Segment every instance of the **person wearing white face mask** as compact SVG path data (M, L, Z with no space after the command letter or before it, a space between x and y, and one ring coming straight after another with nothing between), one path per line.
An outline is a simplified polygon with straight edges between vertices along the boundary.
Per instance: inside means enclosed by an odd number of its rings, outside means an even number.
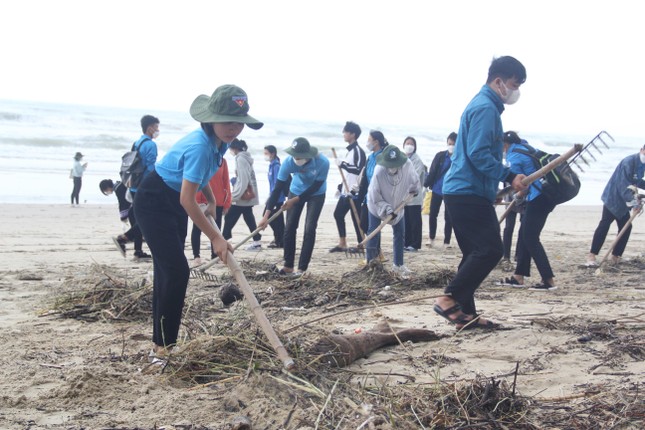
M472 99L462 114L454 152L451 157L451 165L444 178L442 192L462 255L457 273L444 291L444 295L435 300L434 311L459 329L471 328L496 329L498 325L477 315L474 296L477 289L498 263L503 255L503 245L494 204L500 182L509 182L517 193L528 188L522 182L525 174L513 174L508 166L503 165L503 129L501 117L505 104L515 103L519 95L516 91L526 81L526 69L516 58L505 56L493 59L488 71L488 77L478 94Z
M283 246L284 267L278 272L284 276L300 276L307 270L311 259L315 243L318 220L324 204L326 189L326 184L329 168L329 160L314 147L303 137L297 137L286 151L290 156L286 158L280 168L276 184L266 204L263 218L257 225L264 230L267 226L270 215L281 193L288 193L288 198L282 206L287 212ZM303 242L298 264L297 271L294 271L296 247L296 235L301 215L306 204L307 212L305 221Z
M443 200L443 183L444 177L451 165L451 158L457 138L457 133L451 132L447 138L447 149L436 154L431 164L428 174L425 179L424 186L429 189L432 194L430 205L429 224L429 241L428 246L433 248L437 229L437 219ZM444 238L443 243L445 248L449 248L452 234L452 225L449 214L444 205Z
M634 185L640 188L645 188L645 145L640 151L625 158L619 163L607 184L602 194L603 208L601 219L594 233L593 240L586 264L589 267L597 266L596 257L602 247L611 224L616 221L619 232L624 227L630 217L630 211L638 208L640 203L634 197L634 193L626 187ZM631 225L617 243L612 252L612 260L615 264L619 262L625 249L630 236L631 230Z
M422 218L421 209L424 197L424 192L419 192L404 208L405 233L404 250L410 252L418 251L421 247L422 239ZM419 177L420 184L422 183L426 174L427 169L417 153L417 143L414 137L409 136L404 139L403 146L403 150L413 166L415 171Z

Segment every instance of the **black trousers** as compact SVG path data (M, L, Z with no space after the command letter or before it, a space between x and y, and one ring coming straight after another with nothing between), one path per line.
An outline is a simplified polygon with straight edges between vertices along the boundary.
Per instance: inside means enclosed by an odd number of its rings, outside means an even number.
M191 234L191 246L194 259L200 257L200 253L201 231L197 225L193 223ZM216 206L216 212L215 221L217 226L221 231L221 226L223 210L223 206ZM212 250L212 244L211 246L211 258L215 258L216 254Z
M611 225L615 220L619 231L625 226L630 217L629 211L625 216L617 219L607 207L603 205L603 210L601 219L594 233L592 244L590 252L596 255L598 255L603 245ZM613 256L621 257L625 249L629 239L631 231L631 225L629 227L621 238L617 243L612 253Z
M359 225L356 220L351 207L351 200L353 202L359 215L361 212L361 204L357 199L353 199L349 196L345 196L341 195L338 200L336 207L333 214L339 234L339 238L346 238L347 236L345 222L345 218L348 212L350 212L350 216L352 221L358 242L360 243L363 239L361 234ZM363 230L364 233L367 230Z
M445 290L445 294L452 296L466 314L476 315L476 308L474 298L475 291L495 267L502 257L503 248L497 216L493 205L484 198L472 195L466 196L444 195L444 199L451 218L457 241L463 255L456 275Z
M540 235L548 217L556 206L544 195L540 195L527 203L522 222L517 238L517 265L515 268L515 274L523 276L531 276L531 258L534 261L540 275L544 281L553 277L553 271L549 262L549 258L540 241Z
M421 205L412 205L404 207L404 212L405 234L404 247L408 247L410 246L416 249L420 249L422 244L422 220Z
M79 198L80 192L82 185L82 177L78 177L74 176L73 179L73 189L71 195L71 204L73 205L75 201L76 205L80 204L79 203Z
M189 267L184 252L184 245L187 232L187 221L188 217L179 200L180 194L166 185L154 170L144 178L136 193L134 208L139 226L152 253L154 274L153 287L153 342L161 347L176 344L189 276Z
M506 217L505 222L505 226L503 232L503 249L504 247L503 258L509 260L510 260L510 257L512 245L512 240L517 217L518 213L514 211L510 211ZM517 246L515 255L517 259L517 257Z
M143 239L142 234L136 220L136 215L133 207L132 206L128 213L128 218L130 225L130 229L124 233L127 238L134 243L134 251L141 251ZM136 193L131 192L132 200L134 201Z
M299 259L298 268L299 271L306 271L310 262L315 244L317 223L324 204L325 194L310 197L307 201L300 201L287 211L283 253L284 259L284 266L290 269L294 267L296 247L296 236L301 214L306 204L307 210L305 221L303 242ZM291 193L289 198L293 197Z
M270 222L269 224L273 231L275 245L279 247L283 247L284 243L285 223L284 218L284 214L280 214L277 218ZM279 207L273 209L270 213L270 217L274 215L279 209Z
M253 232L257 229L257 225L255 219L252 206L244 206L232 205L229 209L228 213L224 216L224 229L222 233L225 240L228 240L232 238L232 230L241 216L242 216L249 229L249 232ZM262 236L258 233L253 236L253 241L260 241Z
M431 198L429 220L429 239L434 240L436 236L438 214L443 200L443 196L435 193L433 193ZM449 245L451 238L453 228L447 204L444 209L444 243Z

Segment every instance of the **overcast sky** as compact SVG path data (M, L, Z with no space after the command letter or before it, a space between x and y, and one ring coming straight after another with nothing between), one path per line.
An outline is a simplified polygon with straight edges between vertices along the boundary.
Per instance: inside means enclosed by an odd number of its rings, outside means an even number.
M595 135L601 129L623 136L645 136L645 121L642 107L645 96L644 26L638 1L447 1L254 1L121 1L19 0L0 4L0 59L0 98L185 111L197 94L210 94L219 84L234 83L248 91L252 115L262 118L293 118L343 122L349 118L361 123L404 124L456 129L464 107L484 83L491 58L510 54L526 65L528 77L518 103L508 108L503 117L505 127L525 132Z

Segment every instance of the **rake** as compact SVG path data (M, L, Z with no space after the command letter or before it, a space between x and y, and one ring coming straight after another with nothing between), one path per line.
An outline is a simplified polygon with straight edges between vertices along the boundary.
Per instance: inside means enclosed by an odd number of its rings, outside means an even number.
M598 153L602 155L604 153L599 149L599 144L601 144L607 149L611 148L605 141L605 139L609 139L613 144L615 141L612 136L607 132L603 130L596 135L590 142L585 145L579 153L574 156L570 162L570 164L574 164L581 172L585 172L579 163L578 159L588 166L590 165L588 161L584 158L584 154L590 156L594 161L598 161L596 158L590 150L591 148L595 149Z
M218 280L216 276L204 272L214 265L220 260L217 256L208 262L203 264L198 267L191 269L190 274L192 277L217 282ZM261 231L263 229L258 227L241 241L233 247L233 251L236 250ZM284 208L282 207L277 211L268 219L268 224L274 220L284 212Z

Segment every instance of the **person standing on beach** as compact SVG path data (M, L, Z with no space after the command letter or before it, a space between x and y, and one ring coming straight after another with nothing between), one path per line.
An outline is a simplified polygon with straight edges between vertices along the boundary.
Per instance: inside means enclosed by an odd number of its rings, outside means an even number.
M210 180L209 184L212 191L216 202L216 208L215 223L221 230L222 222L222 217L227 214L232 202L228 168L226 159L222 159L222 163L220 167ZM200 249L201 235L201 230L194 222L191 233L191 245L193 256L192 266L197 266L201 265ZM203 210L207 207L208 201L201 190L197 194L197 202ZM211 248L211 259L216 257L214 250Z
M156 139L159 135L159 119L151 115L144 115L140 121L143 134L133 145L133 150L138 150L145 169L143 175L143 179L154 170L154 166L158 155L157 146L153 139ZM125 244L131 241L134 242L134 256L135 260L148 260L152 257L142 250L142 246L143 238L140 229L137 224L135 211L131 211L130 223L131 228L123 234L112 238L120 253L125 259L126 253L126 249ZM134 202L137 187L129 187L130 200Z
M70 176L73 181L73 189L71 195L71 207L79 207L79 198L80 192L82 185L82 177L84 172L87 167L88 163L81 164L81 160L83 159L83 155L81 152L77 152L74 157L74 161L73 166L70 172Z
M455 235L463 256L456 275L435 303L434 311L461 330L467 323L469 328L494 328L498 325L478 316L474 296L476 290L501 259L503 248L497 216L493 205L500 182L505 181L511 183L514 190L521 191L528 188L520 182L526 175L512 173L502 162L503 146L503 131L501 116L505 104L514 104L519 97L519 87L526 81L526 69L516 58L505 56L494 59L489 67L487 81L468 105L462 115L451 166L444 179L443 189L444 199L452 221Z
M266 204L263 218L258 225L262 230L267 227L271 211L281 193L288 191L288 198L282 207L287 213L283 248L284 266L279 272L282 276L301 276L308 268L315 244L318 220L324 204L326 189L326 184L329 168L329 160L314 147L303 137L297 137L286 151L289 155L281 166L276 185ZM294 272L294 267L296 247L296 235L301 215L306 204L307 208L303 241L297 271Z
M638 153L626 157L619 163L603 191L601 198L603 202L603 210L601 219L594 233L591 248L585 264L589 267L594 267L598 265L596 258L605 240L611 224L616 221L619 232L625 226L630 217L630 211L639 208L640 203L635 199L634 192L626 188L631 185L641 188L645 188L645 146L643 146ZM619 263L629 239L631 231L631 225L625 232L612 251L612 263Z
M264 153L265 161L270 163L267 175L270 188L270 193L272 193L275 188L281 164L280 159L277 154L277 148L273 145L268 145L264 147ZM271 249L279 249L283 248L285 227L283 214L279 214L270 224L274 234L274 239L267 247ZM275 206L269 208L271 212L270 217L274 215L284 203L285 198L284 193L280 193L276 201Z
M385 138L382 132L375 130L371 130L369 133L366 146L371 153L367 158L365 170L357 187L355 185L352 191L358 195L358 201L362 201L360 221L361 229L365 232L367 232L369 225L369 218L367 206L368 192L368 188L373 175L376 164L377 157L381 154L384 148L389 144Z
M224 85L217 88L211 96L201 95L194 100L190 108L190 116L200 123L200 128L188 134L172 146L161 160L156 163L153 171L146 176L138 188L134 203L134 208L139 225L153 256L153 355L164 357L177 341L190 270L184 249L189 217L210 240L213 248L223 263L227 263L227 255L234 250L206 216L216 216L216 200L208 182L218 170L229 145L244 129L245 124L256 130L262 127L263 123L248 115L249 107L247 94L239 87L232 85ZM203 212L196 201L196 193L201 190L209 203Z
M430 203L429 226L429 241L428 246L433 248L437 229L437 221L440 208L443 201L443 187L444 177L451 165L451 156L454 151L455 145L457 138L457 133L451 132L447 138L447 149L436 154L431 164L428 174L425 179L424 186L429 189L432 194ZM452 225L448 212L444 204L444 239L443 241L444 247L450 246L452 231Z
M241 216L242 216L250 232L256 231L257 227L253 212L253 206L259 204L258 191L256 178L253 166L253 159L249 152L247 151L248 147L245 141L236 139L229 146L230 150L235 156L235 170L236 176L230 180L233 184L232 191L232 204L224 220L223 236L227 240L232 239L232 230ZM261 250L261 235L258 233L253 236L253 243L246 247L246 250L253 251L257 251Z
M345 189L345 185L342 181L338 186L339 199L333 214L339 234L339 241L337 245L329 250L329 252L343 252L347 251L346 229L345 218L348 212L353 223L357 239L359 243L363 240L359 223L352 212L351 201L360 215L361 203L357 195L352 194L351 190L359 181L360 175L366 163L366 156L364 151L359 145L357 141L361 134L361 129L359 125L353 122L347 121L343 129L343 140L348 144L345 157L336 159L336 163L343 173L346 182L349 189Z
M395 145L388 145L377 158L377 164L368 188L368 200L369 222L368 235L372 233L383 221L392 216L389 222L393 230L393 258L392 273L406 279L412 273L404 264L404 245L406 225L404 219L404 211L398 208L410 194L417 195L421 185L420 176L411 161ZM369 240L366 246L366 258L368 264L380 255L381 234L379 233Z
M424 197L423 193L418 192L416 196L405 206L404 211L405 235L404 250L408 252L416 252L421 248L422 238L422 215L421 210ZM412 164L421 184L426 176L427 169L417 153L417 143L414 137L409 136L404 139L403 146L403 150L409 160Z

